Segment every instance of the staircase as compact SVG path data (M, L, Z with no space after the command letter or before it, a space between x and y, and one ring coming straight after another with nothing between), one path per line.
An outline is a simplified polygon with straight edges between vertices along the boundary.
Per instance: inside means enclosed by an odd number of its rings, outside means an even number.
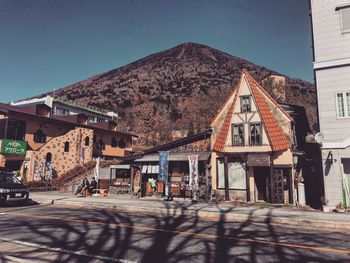
M74 192L74 188L81 183L84 178L87 177L90 181L91 179L94 175L94 169L96 165L96 161L92 161L88 163L87 163L82 166L78 166L74 168L65 174L60 177L56 182L53 182L53 185L59 187L61 193L62 192ZM102 160L100 162L100 167L103 168L107 167L111 165L119 164L121 162L118 160L114 160L110 161Z
M74 188L73 187L81 183L85 176L89 179L94 175L94 169L96 165L96 161L91 161L81 165L77 166L67 172L63 174L58 178L54 179L50 182L34 182L36 181L26 183L26 184L30 191L34 192L35 191L54 191L58 190L61 192L72 192ZM121 162L118 160L100 160L100 167L103 168L107 167L111 165L119 164Z

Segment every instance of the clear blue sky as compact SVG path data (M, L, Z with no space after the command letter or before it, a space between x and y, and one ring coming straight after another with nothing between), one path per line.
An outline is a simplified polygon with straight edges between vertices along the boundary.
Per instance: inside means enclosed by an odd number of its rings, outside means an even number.
M54 0L0 0L0 101L5 102L32 96L71 84L97 74L126 64L155 52L170 48L184 42L194 42L204 44L277 71L284 74L313 82L310 20L308 14L308 5L306 0L143 0Z

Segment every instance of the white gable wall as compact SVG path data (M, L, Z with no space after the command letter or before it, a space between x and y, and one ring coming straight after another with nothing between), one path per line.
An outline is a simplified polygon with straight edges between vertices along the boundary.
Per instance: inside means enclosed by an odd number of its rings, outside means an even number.
M228 136L227 136L225 144L225 151L230 152L260 152L271 151L271 149L267 135L259 114L257 111L257 108L253 98L251 96L251 112L247 113L241 113L240 97L238 96L243 96L248 95L252 96L250 89L247 82L246 78L244 77L238 90L238 95L235 107L234 108L234 113L231 119ZM262 127L262 146L249 146L249 138L250 136L249 123L260 123ZM244 124L244 132L245 146L233 146L232 143L233 140L232 135L232 124Z

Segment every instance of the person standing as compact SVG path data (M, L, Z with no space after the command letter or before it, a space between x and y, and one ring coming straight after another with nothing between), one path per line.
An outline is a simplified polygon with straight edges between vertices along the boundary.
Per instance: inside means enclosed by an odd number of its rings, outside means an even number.
M92 177L92 179L90 183L89 190L90 193L93 194L94 190L98 189L97 188L97 180L96 182L95 177Z
M151 188L153 192L153 196L157 195L156 194L157 183L155 179L152 179L151 182Z

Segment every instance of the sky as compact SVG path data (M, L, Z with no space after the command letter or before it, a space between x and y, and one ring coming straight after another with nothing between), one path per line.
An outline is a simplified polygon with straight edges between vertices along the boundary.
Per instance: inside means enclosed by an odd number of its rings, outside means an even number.
M193 42L203 44L218 49L289 76L313 82L311 38L311 27L307 0L95 0L0 0L0 102L13 101L61 88L92 76L127 64L150 54L174 47L184 42Z

